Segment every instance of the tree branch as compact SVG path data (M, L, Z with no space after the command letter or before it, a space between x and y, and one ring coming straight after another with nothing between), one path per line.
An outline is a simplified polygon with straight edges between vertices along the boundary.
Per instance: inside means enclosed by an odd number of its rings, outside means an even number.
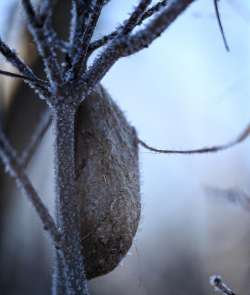
M3 75L15 78L20 78L24 80L30 87L35 89L40 95L41 98L43 98L50 95L49 94L48 86L47 82L40 79L32 72L31 68L22 61L13 50L10 49L8 45L3 42L0 37L0 53L5 57L8 62L12 64L21 74L22 75L12 73L5 71L1 70L0 74Z
M81 42L81 46L79 52L79 54L75 55L75 57L72 64L73 70L73 74L72 79L78 78L80 76L84 73L86 66L86 60L88 56L87 53L91 38L92 38L95 29L103 7L105 4L105 0L96 0L96 1L93 7L93 12L90 14L88 22L86 25L84 33Z
M30 68L20 59L14 51L9 48L9 46L4 43L0 37L0 50L1 54L5 57L7 61L11 63L20 73L27 77L31 80L36 80L38 79L34 74Z
M184 150L159 149L149 145L139 138L137 139L139 144L146 149L150 151L162 154L182 154L186 155L201 154L214 153L226 150L232 148L246 140L250 134L250 123L237 138L225 144L212 146L210 147L205 147L196 149ZM51 113L47 112L43 116L38 125L32 136L31 140L29 144L23 152L21 156L21 162L24 167L26 167L41 141L44 135L52 122L52 118Z
M170 5L161 12L143 29L133 35L124 37L124 34L119 34L95 60L87 72L84 76L79 82L79 84L84 84L85 81L89 88L89 92L92 91L96 84L99 82L112 66L119 58L131 55L149 46L156 38L160 36L162 32L166 30L181 13L185 11L188 6L196 0L173 0ZM81 102L84 98L80 98Z
M88 56L92 54L92 52L104 45L115 38L119 33L121 30L121 26L119 30L119 28L111 33L91 43L88 52ZM137 26L141 24L145 20L161 10L163 7L167 6L168 0L164 0L160 2L159 2L144 12L144 13L140 19L137 24Z
M45 19L39 18L34 11L33 7L30 0L21 0L28 20L28 27L32 35L43 61L47 75L50 81L51 85L56 86L55 82L62 82L62 74L58 64L57 59L56 53L54 49L53 42L53 32L50 28L50 24L45 17Z
M250 123L237 138L233 140L228 143L221 145L214 146L210 147L204 147L199 149L183 150L176 150L158 149L151 146L150 146L140 139L138 139L138 143L145 148L151 151L164 154L196 154L213 153L225 150L233 147L241 143L249 137L250 133Z
M43 0L42 2L41 0L40 7L39 16L41 20L42 24L43 23L47 21L51 18L54 6L55 6L58 1L59 0Z
M207 186L204 189L207 195L218 198L226 200L231 203L237 205L241 206L240 207L248 212L250 211L250 199L249 194L248 194L243 190L239 188L233 188L235 187L223 189L215 187Z
M210 283L211 285L214 289L214 291L219 292L220 292L225 295L237 295L224 283L223 282L221 276L215 275L214 275L210 277Z
M135 27L141 19L147 8L150 4L153 1L151 0L141 0L140 2L133 12L129 18L125 23L123 26L119 35L126 35L130 33Z
M31 78L27 76L22 75L17 73L10 72L8 71L0 70L0 75L6 76L8 77L21 79L25 81L31 82L35 87L36 88L40 89L44 91L46 91L48 90L48 86L47 82L39 79L38 78L34 79Z
M146 26L145 28L136 33L126 40L122 40L121 43L126 43L123 44L124 48L121 52L121 57L129 56L147 47L157 38L175 21L177 17L187 9L190 4L191 4L196 0L173 0L167 8L166 8L150 22Z
M221 20L220 14L218 6L218 1L220 0L214 0L214 5L216 16L217 21L219 26L220 31L223 41L226 51L230 52L230 49L227 42L223 27Z
M79 55L81 51L83 36L88 24L90 18L93 13L93 5L95 1L96 0L72 0L72 9L71 30L70 41L71 45L70 56L73 62L74 56L79 56Z
M56 247L59 247L61 235L56 226L54 221L52 217L38 195L25 173L21 165L16 157L16 153L10 145L2 131L0 129L0 158L4 165L6 170L15 180L18 186L24 193L32 203L44 227L44 229L48 231L51 237L54 242Z

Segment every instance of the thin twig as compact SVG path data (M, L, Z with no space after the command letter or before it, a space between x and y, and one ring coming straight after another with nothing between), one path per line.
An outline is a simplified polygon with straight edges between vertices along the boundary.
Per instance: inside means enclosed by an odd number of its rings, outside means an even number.
M214 0L214 5L216 16L216 17L219 27L223 41L226 51L228 51L229 53L230 49L224 32L223 26L221 20L220 14L218 6L218 1L220 0Z
M46 22L50 17L51 19L53 9L58 1L59 0L42 0L40 4L39 18L40 18L42 23Z
M162 8L166 7L169 1L167 0L163 0L159 2L154 5L145 12L142 17L140 22L137 24L141 24L142 22L143 21L149 17L150 17L156 13L158 13Z
M47 89L48 85L47 82L39 79L38 78L34 79L28 76L23 75L16 73L11 72L3 70L0 70L0 75L6 76L8 77L22 79L22 80L27 81L34 83L37 87L39 87L43 89Z
M83 39L84 33L87 27L89 20L94 12L93 7L95 1L91 0L72 0L72 11L71 32L70 39L71 49L69 54L72 60L81 53L81 49L84 44L83 43Z
M141 30L133 35L124 37L122 34L119 39L119 35L106 47L94 61L82 79L79 80L79 86L85 88L88 84L88 91L85 96L79 98L80 102L94 89L95 85L101 81L104 76L115 63L119 58L131 55L147 47L157 38L175 21L177 17L189 7L195 0L173 0L170 5L161 12Z
M191 4L196 0L173 0L168 7L161 12L151 21L142 29L130 37L126 41L124 45L124 49L122 50L121 55L123 57L131 55L145 48L149 47L149 45L163 33L189 6Z
M37 80L37 78L32 71L17 55L14 51L10 49L8 45L1 39L0 40L0 50L1 54L5 57L7 61L11 63L20 73L27 77L29 77L30 80Z
M182 154L186 155L199 154L203 154L219 152L224 150L229 149L241 143L249 137L250 133L250 123L244 130L236 139L225 144L209 147L205 147L197 149L185 150L158 149L149 145L142 140L138 138L138 143L144 148L153 152L164 154ZM52 122L52 117L48 111L43 116L36 129L29 144L23 152L21 156L21 161L24 167L28 164L33 155L42 139Z
M225 295L237 295L222 281L222 277L217 275L214 275L210 277L210 284L214 289L214 291L219 292L220 292Z
M88 51L88 55L92 54L92 52L104 45L115 38L119 33L121 31L121 27L111 33L91 43ZM168 0L164 0L160 2L159 2L147 10L146 10L142 16L138 21L137 26L141 24L142 24L142 22L156 13L158 13L162 8L167 6Z
M179 150L158 149L148 145L143 140L139 139L138 138L138 143L145 148L149 150L157 153L168 154L198 154L209 153L213 153L225 150L237 145L241 143L245 140L247 139L250 134L250 123L244 130L236 139L225 144L215 146L199 148L200 149L180 150Z
M56 86L55 82L60 82L62 78L61 76L62 74L58 64L57 59L56 53L54 49L53 42L53 32L50 31L47 26L49 23L42 19L37 16L30 1L31 0L21 0L28 20L28 27L32 35L43 61L46 71L48 77L54 89L55 85Z
M85 31L82 38L81 44L81 49L76 57L73 62L73 67L74 69L72 78L74 79L82 75L85 69L86 65L86 60L88 56L87 53L91 38L92 38L95 28L101 13L105 1L103 0L96 0L96 2L94 6L93 7L93 13L90 14L89 20L86 26Z
M0 53L5 57L7 61L11 63L21 74L16 74L1 70L1 75L3 75L15 78L20 78L24 80L30 87L35 89L43 100L44 97L50 96L49 95L48 85L47 82L40 79L32 72L31 68L22 61L13 50L10 49L8 45L3 42L0 37Z
M118 35L126 35L132 31L141 19L147 8L150 4L153 1L151 0L141 0L129 18L125 23L122 28L121 33Z
M16 153L10 145L2 131L0 129L0 158L4 165L6 170L15 180L18 186L24 193L32 203L44 227L44 229L48 231L51 237L54 242L56 247L59 247L60 239L61 235L57 228L57 227L52 217L49 213L47 208L45 206L35 190L29 179L26 175L23 169L16 156Z

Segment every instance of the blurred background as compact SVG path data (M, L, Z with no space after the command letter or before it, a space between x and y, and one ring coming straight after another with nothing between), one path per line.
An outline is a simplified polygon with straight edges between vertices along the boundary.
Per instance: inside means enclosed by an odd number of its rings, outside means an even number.
M118 267L111 273L90 282L92 294L97 294L180 295L213 294L208 276L219 273L237 294L248 294L250 286L250 208L235 200L244 199L245 205L250 199L250 140L232 149L215 154L186 156L174 155L160 155L140 148L142 212L141 222L131 250ZM140 138L156 148L187 149L225 143L236 137L249 122L250 106L249 72L250 68L250 2L237 0L220 0L219 4L222 20L230 49L229 53L225 50L216 19L212 0L198 0L176 20L168 30L147 49L133 56L119 61L104 78L103 84L137 130ZM1 173L0 202L1 209L0 224L0 294L49 294L49 288L52 250L30 203L16 189L13 182ZM2 123L15 146L20 149L27 144L30 133L44 106L34 98L34 94L20 83L2 77L0 88ZM34 47L29 39L23 46L26 37L23 27L24 17L17 0L0 0L0 30L2 38L18 50L25 60L30 61ZM51 208L54 199L52 133L49 129L28 169L34 185ZM113 1L105 8L97 29L96 37L107 33L126 17L136 1L124 1ZM3 69L7 67L1 59Z

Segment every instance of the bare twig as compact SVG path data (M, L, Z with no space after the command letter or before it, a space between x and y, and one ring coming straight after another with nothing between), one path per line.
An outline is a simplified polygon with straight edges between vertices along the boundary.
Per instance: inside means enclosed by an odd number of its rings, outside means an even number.
M97 23L101 13L105 1L103 0L96 0L94 5L93 7L93 11L90 16L83 35L81 42L81 49L74 59L73 64L74 71L73 72L73 76L72 78L74 79L82 75L85 69L86 65L87 53L89 45Z
M6 76L8 77L22 79L22 80L32 82L35 86L44 90L46 90L48 86L47 82L39 79L38 78L34 79L31 78L31 77L23 75L16 73L11 72L2 70L0 70L0 75Z
M218 1L220 0L214 0L214 5L216 16L216 17L219 27L223 41L226 51L230 52L230 49L227 42L223 27L221 20L220 14L218 6Z
M210 283L211 285L214 289L214 291L219 292L220 292L225 295L236 295L224 282L223 284L222 277L217 275L214 275L210 277Z
M158 13L162 8L166 7L169 1L167 0L163 0L159 2L154 5L145 12L142 17L140 22L137 24L140 24L146 19L150 17L156 13Z
M36 44L43 61L46 71L48 77L54 89L55 85L55 82L60 82L62 78L62 73L58 65L56 53L54 49L53 40L53 32L47 26L48 22L44 21L47 19L42 19L37 16L30 1L31 0L21 0L28 20L28 27L31 33Z
M72 60L81 53L81 48L83 44L83 37L88 24L91 17L94 12L93 10L93 6L96 1L97 0L73 0L72 3L73 4L72 11L71 33L70 39L71 47L70 56Z
M121 30L121 28L119 28L117 29L111 33L91 43L88 51L88 55L89 55L94 51L107 43L112 40L118 35ZM142 16L139 20L137 24L138 25L139 25L145 20L161 10L162 8L167 6L168 0L164 0L160 2L159 2L147 10L146 10Z
M237 145L241 143L245 140L247 139L250 134L250 123L239 136L234 140L228 143L220 145L209 147L204 147L199 149L181 150L176 150L158 149L151 146L150 146L140 139L138 139L138 143L145 148L151 151L164 154L196 154L213 153L225 150Z
M147 8L150 4L153 1L151 0L141 0L138 5L134 10L130 17L129 18L125 23L123 26L119 35L126 35L132 31L137 25L141 19Z
M31 202L36 210L37 213L43 225L45 230L49 232L51 237L54 242L56 247L59 247L59 244L61 235L58 230L52 217L38 195L24 171L21 165L16 157L16 153L10 145L2 131L0 131L0 157L5 166L6 171L14 178L18 186L25 194Z
M21 74L27 77L29 77L30 80L37 80L37 78L29 67L18 57L16 53L12 50L0 39L0 50L1 54L5 57L7 61L11 63Z
M79 84L86 82L91 92L94 87L103 77L112 66L119 58L131 55L149 46L156 38L160 36L162 32L166 30L173 22L189 5L196 0L173 0L170 5L161 12L150 22L146 26L146 27L133 35L124 37L123 35L119 35L104 49L102 53L98 56L90 67L83 79L79 81ZM85 98L80 98L81 101Z
M135 53L147 47L157 38L175 21L177 17L187 9L195 0L173 0L170 4L151 21L145 26L145 28L136 33L126 40L124 48L121 53L122 57L130 55Z
M8 45L3 42L0 37L0 53L5 57L7 61L11 63L21 74L16 74L1 70L0 74L3 75L15 78L20 78L24 80L30 87L35 89L38 93L42 99L47 96L49 96L49 93L48 86L47 82L40 79L33 73L29 66L24 63L17 55L14 51L10 49Z
M144 148L153 152L164 154L181 154L185 155L202 154L213 153L225 150L225 149L229 149L242 142L247 139L250 133L250 125L248 125L240 135L234 140L226 144L216 146L199 148L200 149L182 150L174 150L158 149L154 147L150 146L142 140L138 138L138 143ZM47 130L52 122L52 117L48 111L43 116L32 136L31 140L29 144L23 152L21 156L21 161L24 167L28 164L31 158L36 150L44 135ZM242 197L238 202L241 203L244 208L250 208L250 201ZM232 195L231 190L230 192L225 192L226 195L228 193L228 198L233 199L235 198Z

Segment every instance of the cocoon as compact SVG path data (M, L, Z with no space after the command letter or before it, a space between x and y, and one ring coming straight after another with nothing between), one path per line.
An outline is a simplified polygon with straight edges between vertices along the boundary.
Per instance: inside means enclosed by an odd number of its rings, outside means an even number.
M77 151L77 182L79 199L79 203L81 207L81 239L85 260L86 272L88 279L103 275L109 272L115 268L126 254L130 248L139 223L141 209L138 152L138 144L136 131L127 121L122 112L102 86L98 86L95 92L84 101L78 112L77 125L77 141L76 145Z

